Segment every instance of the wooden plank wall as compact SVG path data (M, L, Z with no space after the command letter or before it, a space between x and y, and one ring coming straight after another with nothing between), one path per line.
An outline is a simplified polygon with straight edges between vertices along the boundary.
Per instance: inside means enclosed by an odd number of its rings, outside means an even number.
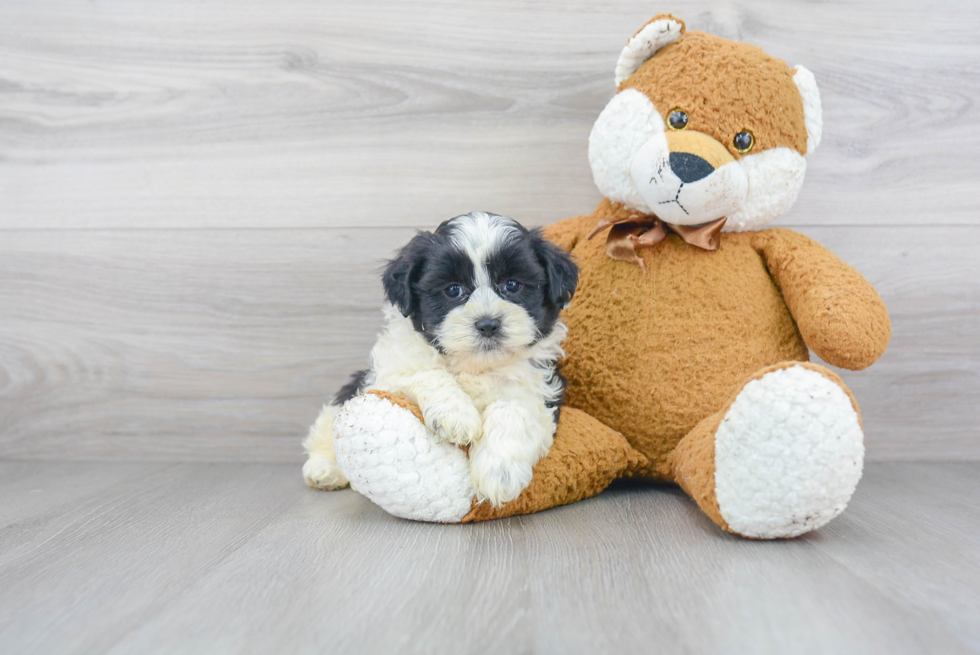
M769 52L815 71L824 97L825 136L797 205L781 222L827 244L877 285L892 311L894 335L890 350L872 370L844 375L864 408L870 460L980 458L980 209L980 5L972 0L878 0L859 3L814 3L803 0L612 2L335 2L212 0L154 3L131 0L8 0L0 4L0 457L25 458L299 461L299 440L323 399L363 362L379 322L378 262L418 229L473 209L495 210L535 225L590 211L599 199L585 156L590 125L613 92L612 70L623 42L656 12L671 11L696 28L761 45Z

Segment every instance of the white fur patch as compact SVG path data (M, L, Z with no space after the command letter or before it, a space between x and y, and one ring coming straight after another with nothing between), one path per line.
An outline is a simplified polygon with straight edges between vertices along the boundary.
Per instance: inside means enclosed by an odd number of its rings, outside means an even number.
M739 208L728 215L728 220L723 229L727 232L736 232L752 230L770 222L789 211L795 202L803 185L806 169L806 159L795 150L787 147L779 147L743 157L738 163L744 171L748 182L748 189L745 200Z
M322 409L317 419L311 428L304 443L304 448L308 454L308 458L303 467L304 479L309 486L319 489L332 490L346 487L348 482L336 462L333 444L333 426L336 415L339 408L333 405L326 405Z
M653 212L638 190L631 175L631 164L639 151L652 137L663 134L665 129L662 117L648 97L636 89L626 89L613 97L600 114L591 131L589 141L589 160L595 183L601 193L611 200L646 213Z
M820 527L844 510L862 474L864 452L863 435L858 416L849 397L842 388L818 372L798 365L772 372L747 384L739 394L717 430L715 439L716 495L722 516L734 532L748 537L763 538L793 537Z
M304 479L308 485L314 488L324 490L336 490L348 486L348 481L337 464L335 460L311 454L303 466Z
M632 88L615 95L599 116L590 135L589 156L595 183L604 196L644 214L656 214L667 222L691 226L728 215L724 230L730 232L756 229L789 211L802 188L806 167L806 159L793 149L782 147L744 156L739 160L725 165L704 179L681 186L680 181L669 169L669 155L662 118L648 97Z
M492 367L474 364L473 356L440 355L414 330L411 321L388 303L385 307L386 326L371 352L372 378L368 388L401 394L421 407L427 428L422 426L409 411L396 407L401 416L385 436L372 436L371 430L380 430L396 417L387 409L384 422L369 418L375 401L366 406L359 404L363 398L378 399L371 394L350 400L338 416L334 442L338 464L353 486L392 513L419 520L446 521L459 519L435 518L427 507L437 499L429 484L407 475L409 463L378 468L370 457L392 458L382 454L395 442L412 441L417 449L422 438L430 441L440 470L463 461L468 481L472 472L465 454L453 444L472 444L470 454L474 461L469 491L497 506L516 498L530 481L529 470L551 447L555 428L553 411L545 404L561 396L561 381L551 375L553 363L564 355L560 345L568 331L560 320L546 337L531 346L499 359ZM350 434L357 434L357 449L339 443L342 422ZM385 493L361 491L367 482ZM392 491L407 483L405 494L399 495ZM363 418L345 420L355 411ZM406 461L412 460L407 450L400 456ZM341 451L349 453L346 464Z
M480 286L475 289L464 304L451 310L440 324L433 329L439 344L449 356L470 370L483 370L503 363L517 355L523 355L526 348L532 344L538 335L537 327L533 319L522 306L504 300L490 286ZM493 350L483 350L481 346L482 340L474 325L480 318L494 318L501 322L498 342Z
M806 68L798 65L794 68L795 72L793 79L801 95L804 107L805 121L808 136L807 143L807 154L812 154L820 144L822 136L822 107L820 95L814 75Z
M491 367L470 355L440 357L434 362L429 359L431 348L412 330L410 322L395 309L385 311L390 323L371 353L377 377L371 387L401 394L420 405L433 438L460 444L469 443L474 487L480 499L498 506L516 498L529 483L532 466L550 449L555 429L553 411L545 404L558 398L562 391L560 380L551 376L551 365L564 355L560 345L567 333L567 327L559 321L548 336L526 349L499 356Z
M682 26L680 22L665 18L648 23L642 30L632 37L622 51L617 62L615 72L615 79L617 87L661 48L677 40L682 34Z
M334 427L334 442L338 464L350 481L353 488L389 513L402 518L434 522L458 522L470 511L474 494L467 457L463 450L437 438L425 428L411 412L373 394L365 394L347 402L339 412Z
M470 214L457 217L452 221L452 239L456 247L467 254L474 266L475 280L477 287L491 285L486 265L491 256L510 239L521 234L516 226L504 217L483 212L474 212Z
M393 514L421 520L446 521L459 519L437 499L442 487L425 479L426 467L434 461L442 473L447 466L462 467L453 489L460 490L459 475L466 475L466 511L473 496L499 506L516 498L530 482L532 467L550 450L555 430L553 404L564 392L560 377L555 374L555 364L564 354L560 345L568 330L560 321L544 336L524 306L505 300L494 288L487 269L488 261L509 240L529 237L512 220L482 212L454 218L447 227L455 248L472 259L475 271L473 287L464 304L451 309L436 325L420 326L426 335L434 336L438 349L416 330L412 320L388 302L384 307L386 325L371 351L371 368L359 391L379 390L399 394L418 405L424 419L424 426L410 413L386 402L383 419L370 417L371 411L378 408L377 396L358 397L345 404L336 421L336 437L320 426L331 409L325 409L312 433L318 436L303 472L311 486L333 485L318 482L326 476L351 479L353 486ZM483 319L498 320L497 339L491 343L480 334L476 324ZM341 446L341 431L356 440ZM470 444L470 459L458 448ZM416 454L424 466L413 468ZM450 510L455 511L458 503L453 499ZM400 452L387 454L396 445Z

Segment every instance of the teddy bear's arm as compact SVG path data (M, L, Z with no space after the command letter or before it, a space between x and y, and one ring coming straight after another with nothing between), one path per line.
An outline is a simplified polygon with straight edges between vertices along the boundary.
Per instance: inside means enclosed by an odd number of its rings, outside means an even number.
M806 344L823 360L837 367L858 370L868 367L880 357L888 345L891 329L887 310L881 298L869 282L856 270L843 262L823 246L800 234L784 229L772 229L759 232L752 245L763 256L770 274L779 288Z

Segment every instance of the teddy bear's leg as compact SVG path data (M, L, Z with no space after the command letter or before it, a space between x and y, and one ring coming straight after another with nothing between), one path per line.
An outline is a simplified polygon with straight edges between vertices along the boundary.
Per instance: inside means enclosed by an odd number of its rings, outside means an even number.
M855 400L837 376L821 366L800 362L785 362L756 372L721 411L703 420L677 446L667 461L675 480L716 524L728 531L750 538L792 538L821 526L842 512L854 491L862 473L864 449L860 416Z
M391 514L406 519L435 522L458 522L471 510L474 494L466 451L436 436L424 425L420 409L402 396L380 391L370 391L345 403L338 413L334 426L334 445L338 463L354 489Z
M351 486L390 513L408 519L438 522L473 522L535 512L589 497L602 491L616 478L649 464L645 457L630 447L623 436L582 412L571 408L563 408L552 449L534 466L531 483L517 499L495 509L486 503L476 505L467 451L438 438L425 428L419 408L398 395L374 391L351 400L342 407L335 423L335 446L338 464L351 482Z
M597 495L616 479L650 466L648 459L630 446L624 436L582 411L565 406L561 412L553 444L550 450L533 468L531 481L518 498L496 509L486 503L478 504L463 518L464 522L479 521L535 512L570 503Z
M327 490L339 489L348 486L348 481L337 464L333 442L333 426L339 407L332 405L325 405L311 429L303 445L309 457L303 467L304 478L308 485L315 488Z

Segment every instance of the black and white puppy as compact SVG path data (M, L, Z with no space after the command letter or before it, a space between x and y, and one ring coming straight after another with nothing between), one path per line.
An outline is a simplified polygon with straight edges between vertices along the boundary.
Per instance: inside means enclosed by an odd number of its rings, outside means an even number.
M309 456L303 470L308 485L327 490L348 485L336 462L333 446L333 422L342 403L372 388L401 394L419 405L427 428L439 438L460 445L469 445L470 469L478 499L499 506L518 497L531 481L532 467L551 447L565 387L555 363L564 355L560 345L568 331L558 315L573 297L579 271L568 255L544 239L538 230L528 230L510 218L487 213L473 213L447 220L433 232L420 232L388 264L383 274L386 324L370 354L371 368L357 373L321 413L304 444Z

